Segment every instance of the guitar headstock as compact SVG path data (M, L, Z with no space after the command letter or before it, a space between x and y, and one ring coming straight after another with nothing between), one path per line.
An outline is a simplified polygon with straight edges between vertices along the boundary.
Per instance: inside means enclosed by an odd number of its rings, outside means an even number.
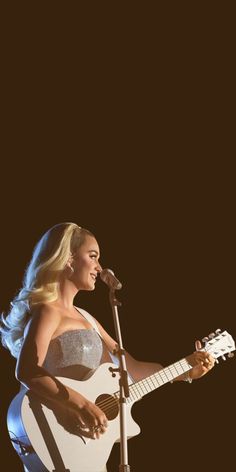
M209 352L216 360L216 362L218 362L217 360L220 356L223 360L227 360L226 359L225 355L228 354L228 357L233 357L234 355L232 351L236 350L234 340L230 334L226 331L221 332L221 331L222 330L218 329L214 332L216 333L211 333L206 337L202 339L202 342L205 343L205 347L200 350L203 350Z

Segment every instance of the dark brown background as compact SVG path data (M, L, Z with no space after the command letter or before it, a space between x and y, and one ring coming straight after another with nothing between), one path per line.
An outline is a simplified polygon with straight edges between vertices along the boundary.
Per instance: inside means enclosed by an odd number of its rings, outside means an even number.
M151 11L150 5L143 10L125 5L112 12L109 5L91 6L91 12L74 12L71 7L65 11L57 5L57 11L16 11L16 7L5 15L4 64L2 158L6 168L1 174L1 275L1 310L7 310L11 299L20 287L23 274L37 240L50 226L63 221L73 221L94 231L100 244L102 265L113 269L123 284L120 314L124 345L135 357L168 365L192 351L195 340L218 328L227 329L235 338L235 176L233 170L235 152L232 115L235 105L231 12L213 7L207 11L203 6L191 11L185 6L168 6L165 11ZM233 464L233 440L228 430L235 424L235 380L235 363L233 359L221 363L208 376L190 385L183 383L163 387L134 406L133 415L142 428L142 434L129 442L129 462L133 471L180 468L185 471L203 468L218 471L225 470ZM1 385L1 430L2 458L8 462L7 470L21 471L21 465L8 440L5 423L7 407L18 389L14 374L14 361L5 349L1 349L2 380ZM105 286L98 280L96 292L81 294L76 302L98 317L110 333L114 334L112 318ZM118 447L114 447L109 463L111 472L119 469Z

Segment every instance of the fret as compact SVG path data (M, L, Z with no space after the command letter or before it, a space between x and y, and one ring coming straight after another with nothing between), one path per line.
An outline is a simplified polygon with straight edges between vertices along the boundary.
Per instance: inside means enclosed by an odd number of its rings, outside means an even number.
M171 365L162 369L148 377L132 384L129 386L130 392L130 397L126 398L128 402L133 402L141 398L148 393L154 390L167 383L172 381L184 373L190 370L192 367L188 362L186 358L184 358ZM212 347L211 344L214 343L214 355L216 359L218 357L227 351L231 352L235 349L235 345L234 341L230 335L226 331L214 339L208 342L212 351ZM216 342L220 347L217 352L216 346ZM208 349L205 345L204 351L209 351L209 346ZM116 392L116 395L119 399L119 392ZM228 343L226 346L226 342Z
M174 380L174 379L192 368L185 358L184 358L179 361L165 368L164 368L148 377L132 384L129 386L130 392L130 396L126 401L135 401L141 398L145 395L165 384Z

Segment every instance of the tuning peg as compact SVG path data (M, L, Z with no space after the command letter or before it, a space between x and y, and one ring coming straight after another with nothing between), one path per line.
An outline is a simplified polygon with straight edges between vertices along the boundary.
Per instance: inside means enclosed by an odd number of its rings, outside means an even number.
M217 359L215 359L215 363L218 364L219 364L219 360Z
M204 337L202 340L202 342L206 343L209 339L207 338L209 337Z
M226 358L223 354L221 357L225 362Z
M215 337L215 333L211 333L207 336L211 339L213 339Z
M234 357L234 353L232 352L231 351L228 355L228 358L233 358Z

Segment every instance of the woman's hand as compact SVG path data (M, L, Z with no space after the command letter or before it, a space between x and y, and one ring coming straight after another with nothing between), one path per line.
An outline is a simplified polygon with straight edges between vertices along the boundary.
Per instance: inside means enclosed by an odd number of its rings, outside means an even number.
M88 438L99 439L101 434L105 433L108 426L108 421L104 412L95 404L77 392L70 389L71 398L73 395L73 401L70 400L69 404L65 402L61 401L54 402L51 407L59 423L68 431L73 434Z
M72 412L73 417L74 415L74 420L76 420L76 427L79 433L84 436L89 437L93 439L99 439L101 434L103 434L106 432L108 425L108 421L106 416L104 412L100 408L90 401L85 398L81 406L81 401L76 410Z
M187 357L188 362L194 367L189 371L189 375L191 379L197 379L205 375L213 368L215 363L215 359L207 352L201 351L200 350L202 347L201 343L198 339L195 343L195 347L196 351L191 355Z

